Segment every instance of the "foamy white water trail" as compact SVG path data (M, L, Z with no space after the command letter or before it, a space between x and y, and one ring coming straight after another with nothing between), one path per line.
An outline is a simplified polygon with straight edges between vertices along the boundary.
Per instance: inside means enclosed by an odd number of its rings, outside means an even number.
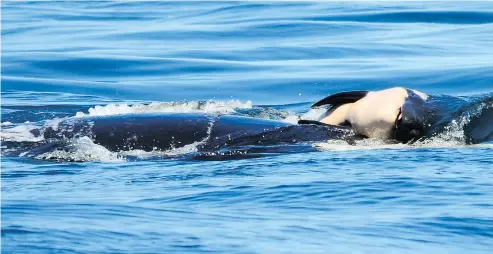
M224 114L228 114L236 112L236 109L248 109L252 108L252 102L250 101L243 102L236 100L231 100L229 101L201 101L179 102L155 102L148 104L136 104L132 105L124 104L110 104L103 106L96 106L89 109L87 113L81 112L76 112L76 117L99 116L104 116L126 114L153 113L201 113Z

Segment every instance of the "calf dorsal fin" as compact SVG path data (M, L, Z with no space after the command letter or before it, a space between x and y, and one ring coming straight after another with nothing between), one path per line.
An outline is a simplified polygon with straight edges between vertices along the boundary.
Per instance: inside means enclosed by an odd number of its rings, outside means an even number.
M368 94L368 91L348 91L346 92L342 92L330 95L313 104L310 108L313 108L325 105L331 105L332 107L336 107L343 104L349 103L353 103L359 100L364 97Z

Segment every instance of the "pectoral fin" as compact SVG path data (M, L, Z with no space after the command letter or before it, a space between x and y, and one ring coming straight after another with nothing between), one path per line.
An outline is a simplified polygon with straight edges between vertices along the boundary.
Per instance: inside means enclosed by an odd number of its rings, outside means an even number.
M351 129L351 127L349 126L343 125L339 125L327 124L319 121L311 120L306 120L302 119L298 121L298 124L307 124L320 125L334 128L347 129Z

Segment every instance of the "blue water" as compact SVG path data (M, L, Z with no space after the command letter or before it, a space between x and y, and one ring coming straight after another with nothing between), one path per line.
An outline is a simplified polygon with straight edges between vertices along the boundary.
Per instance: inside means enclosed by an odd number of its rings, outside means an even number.
M11 154L2 146L2 252L7 253L183 253L188 252L261 253L491 253L493 246L493 142L467 146L461 136L469 115L493 105L493 2L430 2L405 3L377 2L316 3L300 2L53 2L2 1L2 132L12 128L19 146L30 140L28 129L72 116L159 112L199 112L236 114L280 120L308 114L309 105L327 94L347 90L374 90L403 85L435 96L476 103L463 113L451 116L440 136L415 145L389 145L373 140L350 145L333 142L316 144L317 152L281 152L255 158L190 160L181 156L195 150L114 153L82 140L75 153L49 155L57 161Z

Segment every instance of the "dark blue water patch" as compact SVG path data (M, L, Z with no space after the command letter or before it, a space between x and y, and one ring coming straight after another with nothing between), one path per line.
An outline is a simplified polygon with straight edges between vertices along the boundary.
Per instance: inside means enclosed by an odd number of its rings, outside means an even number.
M2 76L2 92L7 91L11 91L13 92L20 91L19 88L21 88L25 91L36 92L59 92L62 88L60 87L65 87L64 92L68 93L88 95L86 93L90 90L90 95L97 96L111 97L115 100L119 101L124 100L124 98L130 99L128 96L124 95L123 91L118 91L121 89L115 89L115 82L96 82L72 80L54 80L39 78L28 79L22 78ZM145 92L141 91L142 95Z
M2 228L2 237L5 237L12 234L17 234L21 235L26 234L34 234L37 232L33 231L22 229L22 227L16 226L12 226L7 228Z
M221 39L221 44L229 41L246 40L250 40L257 39L261 41L271 39L282 38L282 34L290 34L291 38L324 35L326 30L332 30L333 35L353 33L364 30L364 27L347 24L331 24L299 21L295 20L288 20L280 22L272 22L266 21L258 22L240 23L235 25L229 24L223 27L218 25L210 27L197 25L188 27L187 30L161 29L157 29L149 31L124 31L113 36L117 39L142 38L151 41L162 41L177 42L194 38L196 42L200 42L207 43Z
M81 76L92 76L98 81L112 80L112 77L120 77L123 75L128 78L133 76L140 77L144 76L151 77L156 75L164 79L170 75L199 75L208 73L239 72L248 72L261 69L265 71L270 68L267 66L259 66L238 61L234 61L207 59L181 58L152 58L131 57L123 58L116 56L97 56L91 57L83 56L42 54L37 57L31 54L27 60L20 60L26 56L17 56L16 58L21 61L21 65L8 65L4 67L4 72L10 75L17 75L20 73L25 73L25 69L36 70L32 74L39 77L40 75L53 77L52 73L57 73L57 76L61 74L66 77ZM5 61L9 61L8 57L3 56Z
M493 236L492 232L493 228L493 220L489 219L484 219L456 217L438 217L428 221L419 221L417 224L427 228L427 230L434 230L442 232L445 234L454 235L467 235L471 237L475 236L479 236L487 238L491 238Z
M72 175L77 174L81 171L75 170L61 170L55 169L57 170L50 170L42 171L40 172L39 170L28 172L30 171L12 171L7 173L3 172L2 174L2 178L6 179L11 178L23 177L36 176L40 176L47 175L45 176L56 175Z
M398 23L432 23L455 24L484 24L493 23L493 13L484 11L428 11L424 12L412 11L407 11L403 12L393 12L367 13L329 16L316 17L312 20L335 21L371 22Z
M34 123L46 120L59 119L74 116L74 112L86 112L90 106L59 105L38 105L36 106L2 106L2 122L21 123L30 122Z
M42 25L27 25L23 26L15 27L3 29L2 30L1 32L2 36L18 34L22 34L28 32L33 32L38 30L39 29L45 27ZM2 56L3 58L3 55Z

